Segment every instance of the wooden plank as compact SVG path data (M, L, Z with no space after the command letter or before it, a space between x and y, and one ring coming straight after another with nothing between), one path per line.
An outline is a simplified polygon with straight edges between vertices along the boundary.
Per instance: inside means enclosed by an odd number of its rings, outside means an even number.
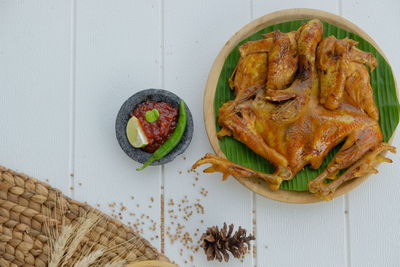
M160 86L160 33L161 26L159 1L93 1L77 1L76 12L76 69L75 156L75 195L77 199L93 205L99 204L101 209L109 214L113 214L126 223L131 225L139 223L138 228L143 230L142 234L158 248L160 243L159 223L160 219L160 193L161 167L148 168L139 173L135 170L139 165L124 154L117 142L115 135L115 120L120 107L125 100L137 91Z
M301 204L297 205L278 202L266 199L258 196L256 201L257 225L257 266L345 266L344 242L345 230L343 207L343 197L339 197L329 202L325 202L312 204Z
M191 250L190 246L195 245L207 227L215 225L222 226L224 222L234 223L235 227L241 226L251 231L252 227L252 193L233 179L221 183L219 174L199 174L186 172L193 163L206 153L212 151L204 129L203 114L203 97L205 84L211 65L219 51L230 37L245 24L250 20L250 7L249 2L240 1L165 1L164 25L165 45L165 89L173 91L186 101L192 112L194 119L195 130L192 142L185 154L165 166L165 224L166 230L165 253L182 266L253 266L253 258L250 254L242 261L234 259L227 263L208 262L202 250L196 253ZM193 240L186 245L180 236L172 245L170 241L175 239L177 223L184 225L183 233L188 232ZM192 206L194 214L185 220L185 212L182 208ZM194 205L198 201L204 208L204 214L196 212ZM172 198L174 205L168 205ZM189 257L193 255L193 263Z
M327 11L338 15L339 9L339 1L329 1L307 0L296 1L288 0L283 0L270 2L259 0L253 0L253 14L254 18L256 18L275 11L293 8L306 8L317 9Z
M387 154L395 162L391 164L383 164L379 166L379 174L373 175L361 186L349 194L348 220L349 228L349 249L351 253L348 260L351 266L400 266L400 260L399 252L400 248L400 234L398 230L400 225L400 213L398 188L400 187L399 168L400 154ZM398 1L383 0L378 4L374 1L343 1L343 16L355 23L367 32L379 45L387 57L397 78L400 72L400 65L398 61L400 54L397 43L400 43L400 33L398 28L391 26L400 24L400 5ZM395 137L393 145L399 148L400 144L397 130L397 137Z
M313 204L296 205L277 202L256 196L257 253L257 266L345 266L345 228L343 206L344 208L344 197L339 197L330 202L325 202ZM273 11L288 8L301 7L322 9L337 14L338 12L338 1L297 1L295 4L291 1L268 2L255 0L253 8L254 16L258 17Z
M36 177L51 184L69 195L68 189L70 185L69 172L69 105L70 83L70 10L69 1L0 1L0 80L2 95L0 99L0 120L3 124L0 139L0 152L1 164Z

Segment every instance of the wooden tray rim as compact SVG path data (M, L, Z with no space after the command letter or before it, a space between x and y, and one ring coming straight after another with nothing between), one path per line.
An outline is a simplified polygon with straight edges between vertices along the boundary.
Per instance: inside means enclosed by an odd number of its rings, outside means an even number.
M226 43L217 56L211 68L205 88L203 109L204 121L208 138L213 149L218 156L226 158L219 146L218 139L216 135L214 100L217 85L220 73L227 57L235 46L242 40L262 29L268 26L284 22L295 20L316 18L322 20L339 27L347 31L355 33L374 46L377 50L384 58L388 62L386 57L381 49L373 39L369 35L356 25L342 17L328 12L314 9L302 8L293 8L274 12L263 16L254 20L235 33ZM235 177L240 183L256 193L267 198L278 201L299 204L312 203L324 201L309 192L290 191L281 189L273 191L268 188L265 182L256 181L255 179L251 179L240 177ZM333 197L334 198L342 195L350 191L359 185L367 179L370 175L367 175L347 182L337 189ZM397 96L398 94L398 89L395 77L393 75ZM397 129L396 129L388 143L392 143L394 137Z

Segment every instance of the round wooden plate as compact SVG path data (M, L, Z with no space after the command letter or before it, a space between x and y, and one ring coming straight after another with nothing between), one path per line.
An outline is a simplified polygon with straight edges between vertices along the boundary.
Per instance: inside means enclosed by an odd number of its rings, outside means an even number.
M383 52L370 36L357 26L342 17L326 12L318 10L298 8L279 11L266 15L255 20L245 26L240 30L227 42L218 55L210 71L205 91L204 100L204 117L207 134L210 142L216 154L221 157L226 157L220 148L216 133L214 102L214 98L221 70L227 57L240 41L268 26L289 21L303 19L311 19L316 18L337 26L347 31L355 33L367 41L376 48L383 57L387 60ZM291 203L312 203L321 201L321 199L308 192L289 191L280 189L275 191L270 190L265 182L260 179L251 179L239 177L235 177L240 183L256 193L274 200ZM338 188L333 197L339 196L348 192L360 184L367 179L368 175L349 181ZM394 135L393 133L390 144Z

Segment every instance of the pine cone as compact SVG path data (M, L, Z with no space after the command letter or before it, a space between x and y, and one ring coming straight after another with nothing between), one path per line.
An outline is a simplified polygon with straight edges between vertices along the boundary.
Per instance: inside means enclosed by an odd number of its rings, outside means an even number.
M209 227L205 233L201 237L201 246L204 250L207 256L207 260L210 261L216 259L220 262L222 261L222 257L227 263L229 260L229 256L228 251L236 258L238 258L246 253L250 246L250 241L255 239L253 235L246 236L246 230L240 227L232 236L234 225L232 224L230 225L228 230L225 222L223 227L220 231L217 226Z

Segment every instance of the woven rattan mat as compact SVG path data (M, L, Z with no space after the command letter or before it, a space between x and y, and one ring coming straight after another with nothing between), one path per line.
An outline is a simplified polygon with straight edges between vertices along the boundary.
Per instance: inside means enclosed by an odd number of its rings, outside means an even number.
M54 217L57 223L63 217L65 224L74 223L82 214L86 214L90 211L99 212L88 205L73 200L65 196L58 190L38 180L0 166L0 266L47 266L49 251L48 239L45 231L49 220ZM95 249L117 247L114 253L121 257L130 261L155 260L169 260L161 254L146 240L118 221L105 215L87 237L87 243Z

